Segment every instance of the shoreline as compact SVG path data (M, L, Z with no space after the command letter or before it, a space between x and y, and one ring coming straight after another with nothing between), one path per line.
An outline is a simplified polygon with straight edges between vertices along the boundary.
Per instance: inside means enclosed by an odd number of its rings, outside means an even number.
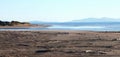
M37 28L35 27L42 28L49 27L51 25L45 25L41 24L43 25L31 24L33 25L22 26L24 25L20 26L0 26L0 29L7 29L11 28L9 29L20 28L18 29L25 28L30 28L34 27Z
M52 29L38 30L30 30L28 29L30 28L45 28L47 27L43 27L35 26L37 27L12 27L2 28L4 27L0 28L1 29L7 29L5 30L0 30L1 31L34 31L32 32L36 31L40 32L41 31L48 31L53 32L51 31L55 32L53 31L60 32L94 32L107 33L120 33L120 31L100 31L88 30L58 30L60 29L56 30ZM18 29L27 29L29 30L25 30L16 30ZM6 30L8 29L17 29L15 30Z
M103 33L120 33L120 31L98 31L86 30L0 30L0 32L4 31L2 32L6 31L10 32L9 31L13 32L15 31L18 32L16 31L21 32L90 32ZM27 28L22 28L25 29L29 29ZM20 29L22 29L21 27ZM1 28L0 27L0 29L1 29ZM6 29L7 29L7 28L6 27ZM8 29L9 29L9 28L8 27ZM10 27L10 29L11 29L11 28ZM13 29L14 29L14 28L13 27ZM16 27L16 29L17 29L17 28ZM18 27L18 29L19 29L19 28Z

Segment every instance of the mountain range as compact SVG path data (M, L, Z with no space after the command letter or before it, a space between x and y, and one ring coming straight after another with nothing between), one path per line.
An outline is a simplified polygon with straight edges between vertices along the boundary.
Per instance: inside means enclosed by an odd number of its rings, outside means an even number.
M104 18L88 18L77 20L73 20L70 22L120 22L120 19L110 18L102 17Z
M37 23L41 24L48 23L46 24L53 23L69 23L73 22L71 23L78 22L120 22L120 19L110 18L105 17L101 18L87 18L75 20L70 21L66 22L46 22L36 21L32 21L29 23L39 24Z

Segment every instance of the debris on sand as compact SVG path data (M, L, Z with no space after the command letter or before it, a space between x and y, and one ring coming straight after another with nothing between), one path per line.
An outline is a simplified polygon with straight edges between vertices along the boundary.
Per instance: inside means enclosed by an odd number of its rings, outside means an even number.
M35 53L43 53L50 52L50 50L48 49L38 49L40 50L36 50Z

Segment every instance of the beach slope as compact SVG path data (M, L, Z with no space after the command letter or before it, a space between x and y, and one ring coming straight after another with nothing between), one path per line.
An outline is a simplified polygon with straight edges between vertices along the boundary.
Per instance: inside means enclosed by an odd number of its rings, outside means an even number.
M0 57L120 57L120 32L101 32L83 31L0 31Z

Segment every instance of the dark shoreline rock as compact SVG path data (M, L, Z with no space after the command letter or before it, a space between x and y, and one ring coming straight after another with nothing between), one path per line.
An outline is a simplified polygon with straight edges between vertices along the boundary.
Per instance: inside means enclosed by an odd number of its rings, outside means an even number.
M22 26L27 25L32 25L30 23L26 22L13 21L10 22L6 21L0 21L0 26L13 26L22 25L20 26L24 25Z

